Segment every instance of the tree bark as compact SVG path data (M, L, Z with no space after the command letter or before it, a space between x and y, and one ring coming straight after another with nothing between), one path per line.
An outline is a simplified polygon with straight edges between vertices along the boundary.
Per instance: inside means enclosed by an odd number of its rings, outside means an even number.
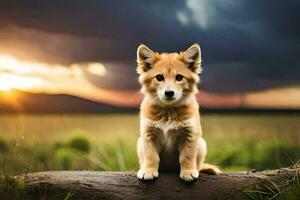
M190 183L186 183L180 180L176 174L160 174L159 178L153 181L142 182L137 179L135 173L82 171L54 171L30 173L25 176L20 176L21 179L24 180L26 193L29 193L31 197L47 199L121 199L129 199L133 200L138 199L174 199L178 200L182 199L186 200L199 199L243 199L247 196L243 190L257 184L268 184L271 182L281 187L287 187L290 180L294 177L296 172L300 168L282 168L282 169L257 172L224 173L217 175L213 175L201 174L196 182Z

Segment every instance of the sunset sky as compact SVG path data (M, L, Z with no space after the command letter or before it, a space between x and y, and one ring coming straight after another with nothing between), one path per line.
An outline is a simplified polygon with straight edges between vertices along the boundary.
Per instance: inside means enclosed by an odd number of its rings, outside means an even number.
M199 98L204 107L218 108L229 107L272 108L300 108L300 25L299 1L263 1L257 0L247 1L221 0L176 0L171 3L167 1L146 1L142 0L128 1L60 1L56 0L46 1L15 1L5 0L0 2L0 92L8 92L14 89L35 93L68 94L108 104L123 106L137 106L142 98L137 80L135 57L138 44L144 43L156 51L182 51L195 42L199 43L202 49L203 67Z

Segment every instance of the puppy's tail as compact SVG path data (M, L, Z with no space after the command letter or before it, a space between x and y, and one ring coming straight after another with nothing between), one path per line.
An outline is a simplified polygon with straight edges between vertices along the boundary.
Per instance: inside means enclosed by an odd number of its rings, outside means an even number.
M203 163L201 166L201 167L199 171L201 173L209 174L213 175L217 175L217 174L221 173L221 171L217 166L206 163Z

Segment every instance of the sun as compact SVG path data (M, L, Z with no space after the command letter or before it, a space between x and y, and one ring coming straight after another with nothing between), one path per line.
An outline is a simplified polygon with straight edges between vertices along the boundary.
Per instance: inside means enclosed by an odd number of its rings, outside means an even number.
M15 99L16 97L16 95L13 89L14 89L9 83L7 84L0 84L0 97L2 101L5 101L10 103L15 107L19 107L18 105L18 101L17 103Z

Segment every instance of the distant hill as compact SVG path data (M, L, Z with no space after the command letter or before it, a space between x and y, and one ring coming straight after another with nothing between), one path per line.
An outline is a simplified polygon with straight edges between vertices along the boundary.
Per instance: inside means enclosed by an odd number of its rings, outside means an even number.
M14 90L7 92L0 92L0 113L14 113L18 112L33 113L112 113L133 112L137 112L137 108L131 108L119 107L100 103L74 96L61 94L52 95L48 94L39 94L24 92Z

